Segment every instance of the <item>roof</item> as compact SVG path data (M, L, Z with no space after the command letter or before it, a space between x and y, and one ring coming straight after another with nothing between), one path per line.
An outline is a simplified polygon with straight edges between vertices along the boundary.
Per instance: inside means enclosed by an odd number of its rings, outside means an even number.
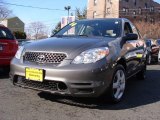
M24 23L19 17L15 16L16 17L9 17L3 20L7 20L16 19L20 20L24 25Z
M8 28L2 24L0 24L0 27L3 28Z
M124 21L130 21L126 18L96 18L92 19L88 19L78 20L79 21L87 21L92 20L90 21L103 20L111 20Z
M155 7L160 7L160 4L157 2L153 0L153 5L154 3Z

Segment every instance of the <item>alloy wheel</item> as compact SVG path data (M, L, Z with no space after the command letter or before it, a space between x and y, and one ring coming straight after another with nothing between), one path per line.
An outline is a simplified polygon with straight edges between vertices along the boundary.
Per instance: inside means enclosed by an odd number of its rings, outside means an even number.
M122 95L123 96L126 84L126 80L124 71L122 70L117 70L116 74L115 74L113 82L113 87L112 85L113 89L113 94L116 100L117 98L117 100L121 99Z

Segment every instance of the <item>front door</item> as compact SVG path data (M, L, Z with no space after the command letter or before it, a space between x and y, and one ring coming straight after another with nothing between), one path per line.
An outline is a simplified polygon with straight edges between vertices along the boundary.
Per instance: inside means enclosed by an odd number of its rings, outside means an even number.
M134 26L131 25L133 24L131 24L127 22L126 21L124 28L124 36L130 33L134 33L138 34L138 39L136 40L132 40L126 41L126 43L124 44L122 49L126 51L125 56L127 67L127 76L134 75L132 74L138 72L139 68L140 67L141 67L142 60L144 53L144 44L143 40L140 39L140 34L139 36L138 32Z

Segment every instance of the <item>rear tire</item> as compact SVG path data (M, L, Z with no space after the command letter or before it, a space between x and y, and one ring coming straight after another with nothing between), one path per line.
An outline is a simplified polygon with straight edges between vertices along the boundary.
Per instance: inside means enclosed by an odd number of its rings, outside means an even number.
M123 97L125 91L126 85L126 76L124 67L121 65L117 65L116 67L112 78L112 82L109 89L109 96L112 103L117 103L121 101Z
M147 60L147 64L150 65L152 60L151 54L148 54Z
M10 66L6 66L2 68L3 72L3 74L8 75L10 71Z

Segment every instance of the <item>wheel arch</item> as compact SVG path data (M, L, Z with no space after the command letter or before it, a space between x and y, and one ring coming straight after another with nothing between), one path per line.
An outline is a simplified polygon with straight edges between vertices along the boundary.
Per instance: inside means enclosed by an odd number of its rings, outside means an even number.
M123 66L125 70L127 70L127 66L125 58L120 58L117 62L117 64L119 64Z

